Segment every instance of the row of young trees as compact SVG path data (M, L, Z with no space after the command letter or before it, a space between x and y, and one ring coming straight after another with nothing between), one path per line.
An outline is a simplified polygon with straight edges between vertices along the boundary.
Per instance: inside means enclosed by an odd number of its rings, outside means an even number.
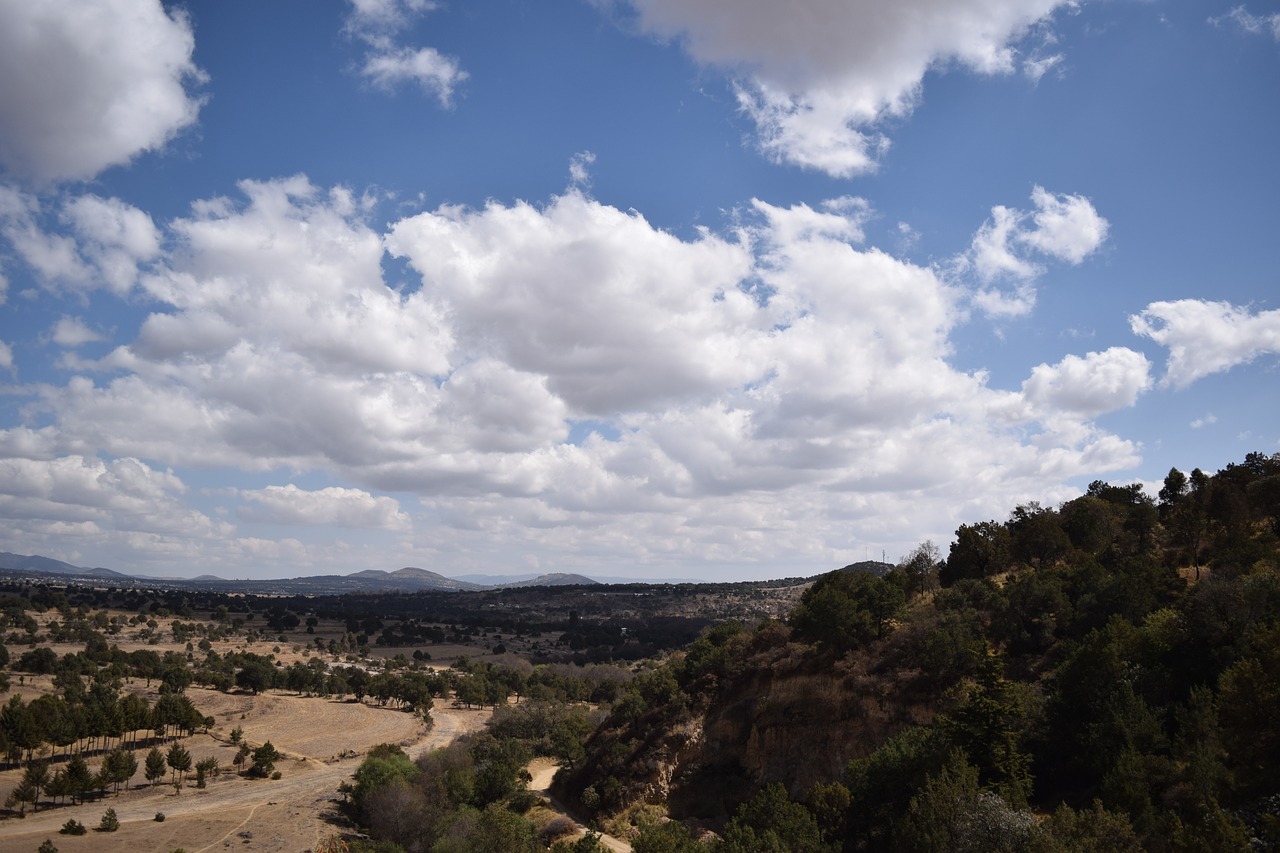
M91 768L83 753L74 753L63 766L53 767L48 759L33 759L27 762L20 782L11 792L6 803L9 808L17 807L23 814L28 803L38 812L41 795L56 804L70 799L75 804L103 796L110 788L116 795L137 773L140 767L137 755L133 749L117 747L104 754L96 770ZM188 749L180 741L173 741L165 752L154 746L146 754L142 768L147 782L153 786L160 783L168 773L171 783L179 789L186 780L186 774L194 768L197 775L197 787L203 788L208 777L218 775L219 769L216 758L211 757L194 762Z
M153 704L138 694L120 691L110 684L95 681L88 691L64 690L62 694L45 694L26 702L18 695L11 696L0 710L0 748L11 764L47 751L63 759L72 754L106 752L116 748L136 748L141 741L189 735L197 729L211 725L212 721L200 713L185 694L162 693Z

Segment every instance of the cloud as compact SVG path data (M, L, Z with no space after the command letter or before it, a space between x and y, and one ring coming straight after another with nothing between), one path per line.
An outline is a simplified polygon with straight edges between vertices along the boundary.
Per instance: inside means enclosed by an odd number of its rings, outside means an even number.
M446 207L397 222L386 237L391 254L406 257L435 297L448 304L455 332L513 368L547 376L548 389L566 404L573 416L612 416L621 411L641 409L754 379L761 368L752 348L764 332L751 324L764 322L751 298L736 287L752 263L746 247L709 236L689 243L655 229L639 215L628 214L571 192L539 211L529 204L491 205L478 211Z
M1199 429L1205 426L1211 425L1216 423L1218 419L1213 413L1208 413L1204 416L1194 420L1188 425L1193 429Z
M1135 334L1149 338L1170 350L1162 384L1184 388L1199 379L1252 361L1260 356L1280 353L1280 310L1265 311L1254 314L1247 309L1224 302L1187 299L1152 303L1140 313L1130 317L1130 326Z
M456 86L467 78L468 74L460 68L457 60L443 55L433 48L417 48L386 49L370 53L360 72L377 87L390 91L403 82L412 82L421 86L424 91L437 97L443 106L450 106Z
M56 459L96 451L177 468L315 472L344 484L346 492L279 487L244 493L239 518L269 521L361 518L365 527L409 532L417 548L458 565L546 546L588 564L594 554L622 554L644 564L726 559L839 559L852 535L888 542L944 535L974 512L1001 511L1030 492L1052 500L1056 483L1134 465L1136 446L1095 427L1090 418L1129 403L1144 388L1145 359L1126 350L1110 350L1039 367L1023 387L1003 391L950 363L952 333L964 317L969 294L941 273L864 245L868 204L852 197L782 207L758 200L730 217L729 228L680 237L574 190L540 204L491 202L478 209L444 205L373 229L369 204L341 187L324 190L298 177L240 184L240 198L211 198L161 228L160 255L145 266L135 290L158 304L133 338L64 384L27 388L50 426L0 432L0 449L29 458ZM405 259L416 281L401 291L383 281L383 254ZM378 492L417 495L424 520L405 527L398 504ZM1071 242L1054 239L1019 251L1068 255ZM1029 212L1020 219L1020 234L1055 231ZM570 441L574 423L598 423L595 433ZM257 552L261 546L238 539L224 554Z
M470 76L461 68L457 59L447 56L430 47L408 47L397 44L396 39L400 32L410 27L415 19L437 8L438 4L429 0L352 0L352 10L346 25L346 31L366 45L367 51L359 72L377 88L390 92L403 83L415 83L446 107L451 105L456 87Z
M102 335L91 329L79 318L64 316L54 325L51 338L57 345L68 348L75 348L85 344L104 340Z
M1102 352L1091 352L1084 356L1068 355L1055 365L1042 364L1032 369L1031 377L1023 384L1023 393L1028 402L1039 409L1074 415L1086 419L1093 419L1105 413L1134 405L1139 395L1151 387L1150 364L1145 355L1123 347L1114 347Z
M1210 23L1216 26L1220 26L1227 23L1232 25L1247 33L1257 35L1270 34L1276 41L1280 42L1280 13L1274 13L1267 15L1255 15L1248 11L1245 6L1241 5L1233 8L1227 15L1209 18Z
M187 488L173 472L160 471L135 458L102 459L73 454L50 459L0 458L0 475L6 484L5 492L0 495L0 512L8 519L79 524L87 525L85 529L125 531L186 537L208 537L226 533L228 528L183 505L180 499Z
M909 0L888 4L871 0L837 3L814 0L784 4L763 0L627 0L644 32L678 41L696 61L740 74L739 103L757 125L764 151L775 160L846 177L874 169L889 142L874 129L884 117L907 114L919 98L925 73L955 63L984 74L1009 73L1015 68L1015 44L1033 25L1045 21L1068 0Z
M1039 82L1045 74L1055 69L1061 69L1064 58L1060 53L1039 58L1026 60L1022 63L1023 75L1034 82Z
M161 251L159 231L146 213L115 198L104 199L92 194L64 198L56 219L48 214L35 196L0 185L0 231L12 244L22 259L46 285L84 290L102 287L120 295L128 292L137 281L140 267L157 258Z
M1109 224L1084 196L1055 194L1035 185L1031 196L1035 211L1021 211L1001 205L992 208L991 218L976 232L968 252L953 261L953 272L962 276L972 273L980 284L972 298L974 306L991 316L1019 316L1031 312L1037 295L1032 282L1044 273L1042 259L1047 258L1077 265L1101 247L1108 234ZM1012 290L1003 290L991 284L1012 281Z
M575 154L570 161L570 181L573 186L581 188L589 187L591 181L590 168L595 162L597 156L589 151L583 151Z
M439 4L431 0L351 0L352 8L348 26L362 31L393 32L408 26L414 17L437 8Z
M14 366L14 361L12 349L6 342L0 340L0 368L11 370Z
M263 489L240 491L239 496L253 506L241 508L239 515L246 520L271 524L314 525L404 531L413 527L409 516L400 510L399 502L392 498L375 496L363 490L338 487L330 487L317 490L305 490L291 484L284 486L269 486Z
M69 200L63 208L62 217L77 235L81 253L96 270L99 278L111 290L118 293L127 292L136 283L139 265L157 258L160 253L160 235L149 215L139 209L114 198L104 199L94 195L84 195Z
M92 3L61 0L34 3L21 0L0 0L0 79L7 81L0 89L0 164L13 175L38 182L91 178L108 167L125 164L141 153L158 149L196 121L203 100L188 89L205 78L193 62L194 38L190 24L183 14L166 12L159 0L102 0Z
M1019 235L1018 239L1039 252L1059 260L1078 265L1105 241L1109 228L1107 220L1100 216L1090 202L1082 196L1055 195L1036 185L1033 190L1032 199L1037 209L1030 216L1035 227Z

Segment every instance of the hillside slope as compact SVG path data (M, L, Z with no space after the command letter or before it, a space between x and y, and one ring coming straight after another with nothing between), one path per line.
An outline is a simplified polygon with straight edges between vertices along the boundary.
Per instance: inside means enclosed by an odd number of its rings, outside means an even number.
M771 849L761 840L785 810L815 833L815 850L1027 849L1186 850L1280 849L1280 671L1280 456L1255 455L1212 476L1171 471L1157 502L1135 487L1094 483L1086 495L1052 510L1030 503L1015 509L1007 521L962 526L946 560L930 559L927 547L884 575L836 571L814 583L784 623L720 624L663 666L638 677L588 743L588 757L558 779L560 793L603 819L650 813L655 806L688 825L758 840L733 849ZM959 813L944 803L967 802Z

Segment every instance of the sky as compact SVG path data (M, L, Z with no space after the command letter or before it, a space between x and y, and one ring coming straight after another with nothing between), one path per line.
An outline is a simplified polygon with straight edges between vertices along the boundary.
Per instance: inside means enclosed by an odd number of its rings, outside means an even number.
M418 566L448 575L574 572L596 577L759 579L813 575L865 558L897 561L926 539L945 552L959 524L998 519L1028 500L1055 507L1097 480L1156 488L1171 467L1216 471L1251 452L1280 453L1280 100L1280 7L1272 0L791 0L188 0L0 0L0 503L0 550L149 575L267 578Z

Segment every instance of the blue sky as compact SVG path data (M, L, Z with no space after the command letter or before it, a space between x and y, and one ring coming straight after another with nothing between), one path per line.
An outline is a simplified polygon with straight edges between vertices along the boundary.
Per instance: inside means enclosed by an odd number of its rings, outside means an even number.
M1056 505L1094 481L1159 483L1170 467L1216 470L1252 451L1280 453L1277 195L1280 190L1280 10L1273 3L1016 0L821 0L296 1L0 0L0 451L0 549L149 574L266 577L420 566L446 574L551 572L727 580L815 574L869 556L897 559L926 538L945 548L958 524L998 517L1028 499Z

